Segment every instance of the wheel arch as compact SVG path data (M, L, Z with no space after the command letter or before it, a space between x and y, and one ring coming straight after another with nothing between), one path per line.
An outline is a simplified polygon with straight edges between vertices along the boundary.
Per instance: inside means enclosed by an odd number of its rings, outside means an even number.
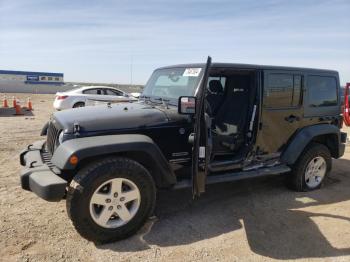
M86 103L87 102L80 100L77 100L73 101L72 105L73 103L72 107L73 107L78 104L84 104L85 107Z
M304 150L310 143L314 142L322 144L326 146L329 150L333 158L338 158L342 155L339 146L341 142L340 135L340 130L336 126L328 124L320 124L317 125L305 127L299 130L293 137L283 152L281 156L281 161L286 164L291 165L295 163Z
M154 179L157 186L161 188L170 186L176 183L176 177L168 162L160 150L158 146L154 143L152 139L144 135L110 135L106 136L99 136L82 138L69 140L60 145L56 150L51 160L52 163L60 169L66 171L71 174L86 164L99 159L111 156L120 156L132 159L138 162L148 169ZM69 161L70 157L74 155L78 158L78 165L72 165Z
M332 133L330 134L326 134L320 135L313 137L311 141L309 142L314 142L322 144L326 146L329 150L333 158L338 158L339 146L338 138L337 134Z

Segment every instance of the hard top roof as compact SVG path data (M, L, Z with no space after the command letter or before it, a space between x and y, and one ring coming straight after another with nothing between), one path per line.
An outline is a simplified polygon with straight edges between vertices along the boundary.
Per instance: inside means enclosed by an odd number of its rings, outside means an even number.
M214 68L228 68L254 70L276 70L297 71L309 71L329 73L334 73L338 74L338 72L334 70L324 69L309 68L297 67L279 66L263 65L246 64L230 63L212 63L211 67ZM206 65L203 63L194 63L190 64L181 64L162 67L158 68L159 69L163 69L181 67L194 68L199 67L203 67Z

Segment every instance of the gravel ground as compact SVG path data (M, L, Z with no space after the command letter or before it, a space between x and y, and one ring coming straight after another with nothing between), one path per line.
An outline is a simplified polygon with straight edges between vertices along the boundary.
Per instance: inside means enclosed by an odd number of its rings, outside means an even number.
M233 261L237 260L258 261L277 259L289 260L294 259L332 261L350 261L350 175L348 171L350 166L350 147L347 147L345 157L335 161L332 173L321 190L308 193L295 193L285 188L283 177L256 179L210 186L206 194L199 200L192 202L190 190L183 190L159 193L156 217L149 220L138 234L126 240L106 245L95 245L80 237L76 232L66 214L64 201L57 203L49 203L20 188L18 174L20 170L18 154L26 145L38 139L41 128L52 112L53 95L32 95L34 109L32 113L26 112L24 116L12 116L12 111L0 109L0 260L5 261L177 261ZM26 94L17 94L21 100L25 100Z

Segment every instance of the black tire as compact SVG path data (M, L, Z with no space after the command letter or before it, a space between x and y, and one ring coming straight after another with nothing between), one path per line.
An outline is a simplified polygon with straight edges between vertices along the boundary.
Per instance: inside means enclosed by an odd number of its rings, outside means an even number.
M147 170L142 165L135 161L127 158L117 157L110 157L89 164L80 170L70 184L67 195L66 205L68 214L72 221L74 226L81 236L91 241L98 243L106 243L124 239L137 232L137 231L153 213L156 201L156 189L153 178ZM89 206L91 197L97 188L105 182L114 178L125 178L133 182L139 188L141 199L139 207L134 217L126 224L116 228L106 228L99 225L95 222L90 214Z
M85 107L85 103L83 102L78 102L74 104L73 107L74 108Z
M292 171L291 171L288 183L290 188L296 191L301 192L311 191L320 188L325 180L330 171L332 167L332 159L329 150L325 145L317 143L310 143L306 148L292 167ZM326 163L326 173L323 179L319 185L315 187L309 187L305 180L305 173L307 166L311 160L318 156L323 157Z

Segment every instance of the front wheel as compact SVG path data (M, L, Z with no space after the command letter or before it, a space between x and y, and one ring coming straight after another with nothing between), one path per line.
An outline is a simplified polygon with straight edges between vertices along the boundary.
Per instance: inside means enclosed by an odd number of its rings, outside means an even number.
M156 191L153 179L147 170L142 165L135 161L127 158L111 157L88 165L77 173L70 185L67 196L67 212L79 234L87 239L95 242L104 243L110 242L126 238L134 233L143 225L146 220L152 213L155 205Z
M290 175L290 179L289 183L292 188L297 191L309 191L317 189L321 187L326 177L331 169L332 164L332 160L331 155L328 148L321 144L316 143L312 143L306 148L292 168L292 171Z

